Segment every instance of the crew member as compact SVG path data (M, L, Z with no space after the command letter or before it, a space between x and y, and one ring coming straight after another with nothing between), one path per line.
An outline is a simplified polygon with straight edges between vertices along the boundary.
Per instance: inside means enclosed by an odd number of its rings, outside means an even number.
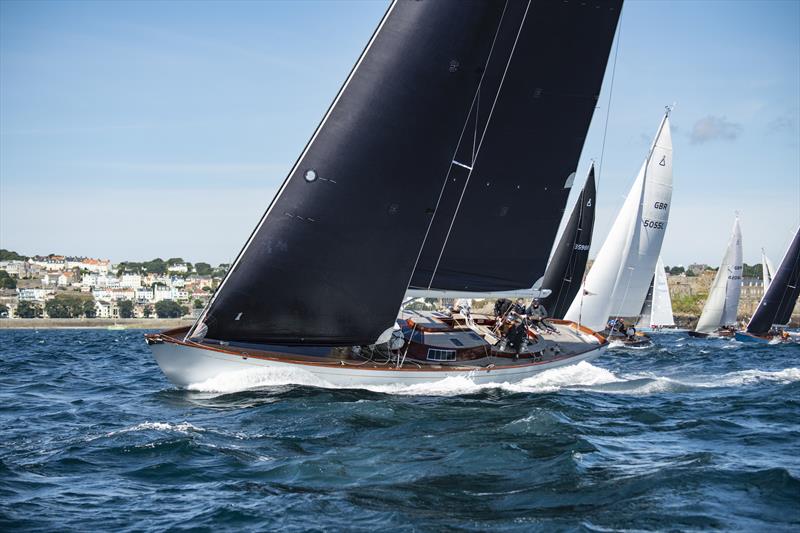
M556 332L557 330L545 320L548 316L546 308L542 305L538 299L533 299L530 307L525 311L531 321L533 326L537 329L545 329L551 332Z

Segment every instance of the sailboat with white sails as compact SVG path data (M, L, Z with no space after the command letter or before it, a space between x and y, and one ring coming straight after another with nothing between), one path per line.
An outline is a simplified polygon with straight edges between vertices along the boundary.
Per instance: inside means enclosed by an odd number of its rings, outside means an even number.
M762 272L763 288L765 292L770 285L771 281L775 274L775 268L773 264L769 258L766 254L764 248L761 249L762 255L762 260L761 258L762 268Z
M640 330L645 329L658 329L675 326L671 298L664 264L660 256L659 256L651 285L643 307L636 327Z
M565 315L565 319L579 323L593 330L599 331L605 329L610 317L639 317L655 271L669 217L672 191L672 170L673 154L670 127L670 108L666 109L650 149L611 229L581 287ZM629 339L623 334L620 339L644 343L642 339Z
M687 333L692 337L733 337L737 320L737 316L742 284L742 238L738 215L735 220L731 236L729 240L723 260L712 284L702 312L695 330Z
M479 1L438 0L432 3L395 0L391 5L325 116L195 326L145 336L162 372L179 387L206 381L225 373L266 369L310 375L331 385L416 384L462 376L479 383L518 381L544 370L592 359L604 352L608 343L591 329L566 320L552 320L553 330L535 330L519 317L497 322L493 316L402 311L406 294L464 294L479 298L529 290L542 275L569 195L584 140L596 105L622 4L621 0L589 0L585 2ZM530 243L529 227L536 227L537 241Z

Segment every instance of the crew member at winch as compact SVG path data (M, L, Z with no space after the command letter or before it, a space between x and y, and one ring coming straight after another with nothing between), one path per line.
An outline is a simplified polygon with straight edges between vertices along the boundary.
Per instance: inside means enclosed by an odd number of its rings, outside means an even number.
M556 332L557 330L545 321L548 316L546 308L540 303L539 299L535 298L531 301L531 305L527 308L526 313L532 324L536 329L542 330L544 329L551 332Z

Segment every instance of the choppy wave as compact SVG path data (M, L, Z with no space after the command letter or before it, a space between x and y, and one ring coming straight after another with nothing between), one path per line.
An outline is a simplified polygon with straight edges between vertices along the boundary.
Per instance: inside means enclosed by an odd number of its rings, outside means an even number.
M182 391L167 383L137 331L0 331L0 531L162 530L189 529L379 531L408 530L576 531L661 530L794 531L800 522L800 463L795 449L800 437L800 346L689 340L683 336L654 333L655 346L645 350L617 350L593 361L546 371L516 383L476 384L466 376L420 385L372 386L369 390L335 387L303 369L260 368L225 374Z

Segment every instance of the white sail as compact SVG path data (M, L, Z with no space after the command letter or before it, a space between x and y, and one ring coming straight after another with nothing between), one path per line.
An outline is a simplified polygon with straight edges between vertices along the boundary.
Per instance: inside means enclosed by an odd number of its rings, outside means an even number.
M660 256L657 261L653 284L653 291L650 321L650 325L655 326L675 326L671 300L664 264Z
M652 147L626 199L581 288L566 314L565 319L581 323L594 330L603 330L610 316L638 316L641 310L652 279L667 223L672 191L672 145L668 112L661 122Z
M763 286L765 293L770 284L775 272L775 268L771 261L766 255L765 251L762 247L762 270Z
M741 233L738 216L735 221L732 234L727 247L723 261L712 284L710 291L699 320L696 330L703 333L712 333L722 326L729 325L735 325L740 297L742 280L742 256Z

